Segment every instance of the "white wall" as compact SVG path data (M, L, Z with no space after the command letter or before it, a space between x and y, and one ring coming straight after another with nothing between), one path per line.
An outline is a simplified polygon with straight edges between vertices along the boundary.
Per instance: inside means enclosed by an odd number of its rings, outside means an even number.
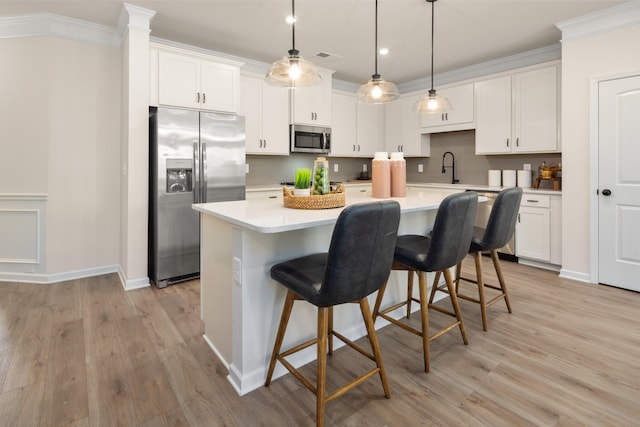
M562 97L563 197L563 263L562 274L566 276L589 281L591 268L590 253L591 239L596 236L590 236L590 198L595 190L591 185L591 178L597 176L597 170L591 170L590 144L591 116L590 108L592 100L591 81L607 77L619 77L625 74L640 74L640 23L606 33L562 41Z
M76 274L85 275L115 268L118 263L120 222L119 217L120 101L120 49L54 37L0 39L0 56L4 65L0 68L1 116L0 136L3 154L0 158L0 193L46 194L46 269L35 269L40 274L39 281L53 281Z

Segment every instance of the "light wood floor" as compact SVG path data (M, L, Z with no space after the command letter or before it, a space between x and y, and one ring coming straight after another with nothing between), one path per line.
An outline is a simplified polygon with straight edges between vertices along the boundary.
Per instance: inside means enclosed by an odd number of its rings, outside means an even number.
M203 326L199 318L199 284L197 280L159 290L153 287L124 293L115 274L50 285L0 283L0 426L299 426L315 424L315 398L290 375L240 398L226 380L227 371L202 340ZM501 302L489 310L489 332L482 332L479 306L461 300L470 345L464 346L458 332L450 333L432 343L431 373L424 373L419 338L391 325L378 332L392 396L386 400L377 376L326 406L326 426L421 426L434 425L475 426L637 426L640 422L640 293L558 279L556 273L504 262L514 313L509 315ZM329 389L370 362L345 346L329 359ZM438 313L430 311L432 325L439 323ZM313 378L314 365L303 368ZM469 256L464 270L473 271ZM485 271L491 271L489 261L485 258ZM410 322L420 320L416 313Z

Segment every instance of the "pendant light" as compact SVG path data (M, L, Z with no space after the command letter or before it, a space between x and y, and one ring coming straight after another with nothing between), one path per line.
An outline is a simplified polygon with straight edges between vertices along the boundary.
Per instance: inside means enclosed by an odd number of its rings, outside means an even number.
M265 78L266 83L276 86L289 87L293 87L312 86L322 83L322 78L316 66L311 62L306 60L299 56L299 52L295 47L295 0L292 0L292 49L288 51L288 55L277 61L272 64Z
M400 95L399 91L395 84L385 81L378 73L377 67L378 51L377 35L378 33L378 0L375 0L375 72L367 83L359 87L357 94L358 102L365 103L382 103L396 100Z
M431 3L431 76L431 89L418 100L416 106L418 111L426 113L442 113L450 111L453 108L447 98L437 94L433 84L434 78L434 3L438 0L425 0L429 3Z

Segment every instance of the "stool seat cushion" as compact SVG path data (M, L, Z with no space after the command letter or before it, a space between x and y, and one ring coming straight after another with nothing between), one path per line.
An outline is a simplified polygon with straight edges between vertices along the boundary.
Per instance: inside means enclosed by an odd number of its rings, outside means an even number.
M289 289L297 295L308 301L315 301L319 297L319 293L322 287L322 282L324 278L328 255L328 253L317 253L277 264L277 268L272 268L271 273L271 277L275 280L285 285Z

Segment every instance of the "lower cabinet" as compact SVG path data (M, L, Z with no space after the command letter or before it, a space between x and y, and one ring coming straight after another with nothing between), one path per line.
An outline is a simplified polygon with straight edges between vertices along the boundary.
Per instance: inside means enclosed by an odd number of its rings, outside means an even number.
M529 259L559 265L561 264L561 196L549 195L540 195L524 193L516 224L515 236L516 240L516 255L520 258Z

